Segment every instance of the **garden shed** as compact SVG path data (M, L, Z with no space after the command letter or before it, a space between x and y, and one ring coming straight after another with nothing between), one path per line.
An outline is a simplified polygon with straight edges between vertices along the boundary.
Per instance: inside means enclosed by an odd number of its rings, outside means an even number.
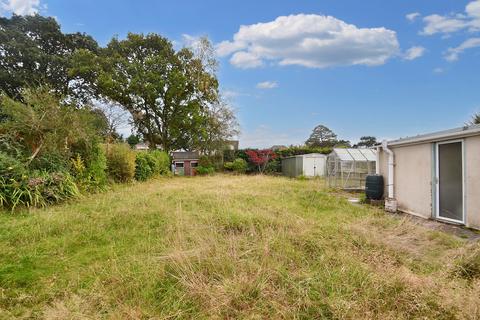
M471 125L462 127L384 142L378 146L378 173L384 177L385 185L385 208L391 212L397 210L422 217L463 225L472 228L480 229L480 125Z
M192 176L196 175L196 167L198 166L199 158L200 157L198 152L184 151L177 151L172 153L172 170L175 175L188 176Z
M327 179L329 187L356 190L361 190L365 188L365 180L367 175L376 173L376 150L367 148L334 148L327 158Z
M306 154L293 156L282 159L282 174L286 176L293 177L302 176L310 177L321 176L321 177L325 176L326 155L317 153L310 154Z

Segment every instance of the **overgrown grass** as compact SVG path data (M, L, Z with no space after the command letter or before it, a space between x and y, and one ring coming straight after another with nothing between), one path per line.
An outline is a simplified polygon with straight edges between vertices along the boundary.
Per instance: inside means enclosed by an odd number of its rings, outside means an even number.
M342 198L327 192L321 180L299 180L261 176L221 176L163 179L127 186L117 186L110 192L84 198L74 203L16 214L4 213L0 215L0 318L67 319L221 318L350 319L366 318L389 319L431 318L435 319L480 318L480 278L478 274L478 247L462 239L437 231L429 231L407 219L400 220L385 215L379 210L350 204Z

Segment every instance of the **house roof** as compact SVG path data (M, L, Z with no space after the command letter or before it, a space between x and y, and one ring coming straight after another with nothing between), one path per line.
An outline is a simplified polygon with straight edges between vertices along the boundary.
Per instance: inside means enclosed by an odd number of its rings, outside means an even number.
M178 152L173 152L172 155L173 160L195 160L199 159L199 152L195 151L176 151Z
M414 144L418 144L432 142L450 140L452 139L468 137L469 136L480 135L480 123L475 125L465 126L447 130L439 131L431 133L425 134L388 141L388 146L398 146Z
M338 156L341 161L376 161L376 151L372 149L368 148L334 148L331 154L336 154L334 155Z

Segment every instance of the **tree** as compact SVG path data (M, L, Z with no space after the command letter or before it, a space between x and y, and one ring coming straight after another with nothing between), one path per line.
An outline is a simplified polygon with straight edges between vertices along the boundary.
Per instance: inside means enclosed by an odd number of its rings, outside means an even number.
M75 57L72 73L85 79L97 78L92 86L98 94L122 106L131 113L136 130L142 135L152 149L159 145L167 152L178 149L192 149L197 147L197 142L206 138L209 120L212 114L210 107L218 102L218 82L216 76L207 70L201 59L197 58L190 49L184 48L176 52L169 40L156 34L143 35L130 33L125 40L112 39L106 48L101 50L100 55L84 50L79 50Z
M133 134L126 138L127 143L129 144L131 148L134 148L139 142L140 144L140 138L136 135Z
M209 155L216 151L223 150L226 145L226 141L239 133L237 120L233 111L225 101L220 98L217 102L212 104L208 109L203 128L202 127L203 133L199 135L195 135L191 138L195 140L190 144L203 153Z
M306 142L305 143L307 146L312 147L330 147L334 146L337 142L337 135L331 130L325 126L323 125L317 125L313 130L310 136Z
M353 147L363 147L370 148L376 145L377 144L377 140L376 137L372 136L363 136L359 139L361 140Z
M339 148L351 148L351 142L347 140L340 139L335 142L334 147Z
M467 123L469 125L480 124L480 113L477 113L473 115L471 121Z
M111 103L98 103L94 111L100 114L104 120L105 124L105 129L103 135L108 143L115 141L121 140L122 138L118 131L121 128L127 124L128 118L128 112L123 109L119 106Z
M276 158L276 154L270 149L265 149L263 150L249 150L245 151L248 157L250 163L255 164L253 165L257 166L259 172L262 173L264 172L266 168L268 163L272 160Z
M14 14L11 18L0 17L0 50L1 54L0 65L0 90L4 92L10 97L16 99L21 98L21 92L23 88L47 85L59 95L82 100L88 99L84 96L86 88L83 79L71 76L68 71L73 53L78 49L95 52L99 49L96 41L88 35L80 33L64 34L55 19L51 17L43 17L39 15L27 16L19 16Z

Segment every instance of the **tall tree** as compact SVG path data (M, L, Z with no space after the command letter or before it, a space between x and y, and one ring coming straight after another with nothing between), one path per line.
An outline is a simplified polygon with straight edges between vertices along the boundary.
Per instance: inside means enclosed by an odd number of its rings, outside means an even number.
M169 40L157 34L134 34L130 33L125 40L112 39L106 48L101 50L98 56L89 51L83 50L78 51L75 57L72 73L87 79L97 78L94 86L98 95L121 105L131 113L136 130L153 149L158 145L166 151L178 149L197 149L201 142L208 139L212 125L212 118L217 116L215 106L219 106L218 81L205 57L198 57L187 47L176 52Z
M88 35L80 33L64 34L55 19L51 17L43 17L39 15L27 16L14 15L10 18L0 17L0 90L4 92L10 97L16 99L21 98L21 89L27 87L35 87L41 85L47 85L59 95L85 99L85 93L84 80L71 76L68 71L73 53L78 49L83 49L95 52L99 49L96 41Z
M473 115L471 121L467 124L469 125L480 124L480 113L477 113Z
M327 127L323 125L317 125L313 130L310 136L305 143L308 147L330 147L334 146L337 142L337 135L331 130Z
M374 146L377 144L377 140L376 137L372 136L363 136L359 139L361 140L354 146L357 147L365 147L369 148Z

